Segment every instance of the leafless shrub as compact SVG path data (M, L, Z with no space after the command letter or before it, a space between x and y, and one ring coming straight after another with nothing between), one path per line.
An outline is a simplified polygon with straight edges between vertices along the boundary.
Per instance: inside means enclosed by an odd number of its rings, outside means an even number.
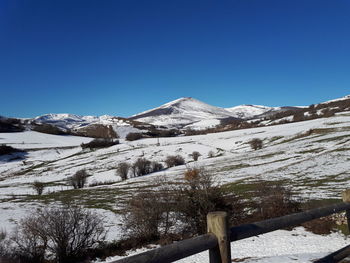
M45 218L40 217L32 215L26 218L21 221L15 235L12 239L16 246L15 245L13 256L21 261L31 263L39 263L44 262L45 258L45 254L47 249L48 240L47 236L42 234L43 228L47 222Z
M100 148L112 147L111 146L119 144L119 140L114 140L110 138L97 138L95 139L94 139L88 143L84 144L83 142L81 145L82 149L84 149L89 148L90 150Z
M165 162L168 168L176 166L185 164L185 161L183 157L179 155L175 155L177 156L167 156Z
M174 226L176 218L170 214L174 212L174 204L173 189L171 189L166 181L162 180L160 181L154 182L159 185L158 191L142 192L133 196L127 204L124 213L125 214L123 228L129 235L131 239L133 239L135 244L141 244L148 241L152 241L166 238L170 234L169 232L172 226Z
M5 230L0 230L0 263L1 261L1 257L5 257L8 256L9 251L8 250L8 246L9 244L7 238L7 234Z
M129 172L130 166L131 165L125 162L122 162L118 164L117 169L117 174L122 180L126 180Z
M66 206L59 208L40 210L24 219L21 222L14 240L16 244L17 255L22 258L24 257L34 262L43 262L45 255L50 254L54 256L54 261L58 263L68 263L81 261L85 257L85 253L87 249L95 247L98 243L104 239L106 232L103 226L102 219L96 215L79 207Z
M244 210L237 197L231 194L226 193L222 188L215 184L213 175L202 169L193 168L186 171L184 176L185 180L185 184L177 191L176 204L177 204L176 209L181 220L184 226L184 231L194 234L205 233L206 229L206 216L209 212L216 211L228 211L231 223L237 223L243 218Z
M194 159L192 160L197 161L198 159L201 155L198 151L194 151L189 155Z
M258 220L262 220L270 218L277 217L297 212L301 210L300 206L301 204L298 200L293 198L291 190L287 187L280 184L272 184L269 182L259 182L256 191L255 198L256 196L255 207L256 211L255 216Z
M154 161L152 162L151 163L151 170L152 172L156 172L160 171L164 169L164 167L161 163Z
M32 186L38 195L42 195L43 191L45 187L45 184L42 182L40 182L36 180L36 181L33 182Z
M138 158L134 164L133 164L132 168L133 170L134 176L142 176L151 173L151 161L148 160L144 158Z
M263 141L262 140L258 138L255 138L251 140L250 139L249 143L252 149L256 150L261 149L262 149L263 145Z
M127 133L126 139L127 141L131 141L138 140L142 138L143 138L143 134L141 133L129 133L128 135Z
M1 145L0 146L0 155L5 155L17 152L24 152L21 150L17 149L10 146L8 146L4 144L3 144Z
M86 171L87 170L83 169L78 171L70 178L70 182L74 189L84 188L83 187L85 186L86 182L86 180L89 175Z
M104 185L110 185L115 183L117 182L112 180L98 181L94 180L93 182L89 184L89 187L92 187Z

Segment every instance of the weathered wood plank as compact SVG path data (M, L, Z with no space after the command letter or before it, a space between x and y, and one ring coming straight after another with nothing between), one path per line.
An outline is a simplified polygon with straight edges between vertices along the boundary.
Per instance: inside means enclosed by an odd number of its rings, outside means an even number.
M115 261L111 263L166 263L171 262L193 255L212 248L216 246L218 241L214 234L206 234L193 238L181 241L175 243L142 253Z
M209 263L231 263L231 253L229 235L229 230L227 214L228 213L219 211L220 212L212 212L207 215L207 227L208 233L212 233L216 236L218 240L218 245L213 248L209 250Z
M350 245L349 245L331 254L327 255L327 256L316 261L313 262L315 263L334 263L338 262L347 257L350 256Z

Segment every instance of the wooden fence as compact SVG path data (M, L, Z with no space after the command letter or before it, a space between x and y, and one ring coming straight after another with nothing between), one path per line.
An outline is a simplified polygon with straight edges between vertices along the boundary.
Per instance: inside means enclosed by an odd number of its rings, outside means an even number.
M225 212L217 212L209 213L207 217L208 230L208 234L181 241L142 253L111 262L114 263L164 263L176 261L209 249L209 263L227 263L231 262L231 257L230 242L235 241L270 232L280 229L296 226L308 221L340 212L346 211L348 226L350 228L350 190L343 191L343 202L302 212L257 222L249 224L245 224L229 228L227 222L227 217ZM346 257L350 255L350 245L314 262L321 263L325 263L338 262Z

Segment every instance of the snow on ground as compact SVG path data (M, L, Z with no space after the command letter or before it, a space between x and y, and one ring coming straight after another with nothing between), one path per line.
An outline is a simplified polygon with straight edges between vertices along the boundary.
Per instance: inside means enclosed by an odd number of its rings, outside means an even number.
M333 233L329 235L318 235L308 232L302 227L297 227L291 231L279 230L261 235L234 242L231 243L231 257L238 262L253 263L253 262L262 263L269 263L274 262L278 263L282 262L287 263L296 262L300 263L313 262L313 260L321 258L345 246L349 245L349 238L339 233ZM179 263L204 263L209 262L209 255L208 251L200 253L177 261ZM126 255L129 256L147 251L146 248L133 251L129 251ZM95 261L98 262L111 262L123 258L122 256L109 257L106 261Z
M24 149L47 148L51 148L73 146L78 146L82 143L90 142L92 138L83 137L66 135L62 136L63 135L54 135L41 133L33 131L24 131L26 132L6 133L0 133L0 144L6 144L16 148Z
M9 156L0 158L0 223L2 228L10 231L21 218L30 211L44 205L72 200L105 216L105 222L111 229L109 240L120 237L120 215L114 214L126 198L132 194L154 186L157 178L164 177L170 182L180 180L187 167L202 167L214 174L218 183L240 185L253 184L260 179L271 181L282 181L286 185L291 186L297 196L306 199L320 199L339 198L342 190L350 188L349 180L350 170L350 113L342 113L333 117L301 122L203 135L166 138L154 138L128 142L121 139L120 144L108 148L95 150L82 150L79 146L82 142L87 143L92 138L50 135L34 132L0 133L0 144L5 143L18 148L27 149L28 155L9 161ZM164 163L166 156L179 154L185 158L186 165L178 166L145 176L121 181L115 174L117 164L121 162L131 163L141 157ZM91 176L88 180L88 188L73 191L68 179L79 169L86 169ZM294 251L280 250L287 263L289 255L299 255L326 252L330 250L302 250L303 246ZM42 196L36 196L31 184L36 180L41 181L47 185ZM248 142L253 138L261 138L264 143L263 149L255 151L251 149ZM197 150L201 155L195 163L189 154ZM246 253L241 254L234 253L238 257L246 257ZM269 254L269 262L273 262L273 254ZM333 236L335 241L338 237ZM270 253L274 250L268 249Z

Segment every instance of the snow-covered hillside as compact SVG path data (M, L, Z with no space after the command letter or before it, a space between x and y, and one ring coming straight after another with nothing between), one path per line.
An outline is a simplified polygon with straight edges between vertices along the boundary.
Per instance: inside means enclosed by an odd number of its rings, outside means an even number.
M107 148L95 150L82 150L79 144L89 142L92 138L73 136L51 135L31 131L6 133L0 133L0 143L26 150L26 155L0 156L0 228L11 233L17 222L34 209L67 201L75 202L104 216L105 224L110 230L108 240L121 238L120 226L121 216L118 211L125 200L136 192L158 188L156 181L163 177L169 182L179 183L186 169L193 167L202 167L214 175L217 183L240 191L254 187L262 180L291 186L295 195L305 200L338 199L342 191L350 188L350 112L343 111L331 117L278 125L193 136L185 136L166 138L149 138L130 142L121 139L120 144ZM267 250L263 237L243 244L247 249L239 255L247 262L291 262L295 259L306 262L339 248L343 245L344 237L339 235L330 237L334 245L330 251L321 246L313 247L307 252L303 246L296 246L291 250L286 249L295 244L287 243L281 248L270 253L262 253ZM170 168L144 176L132 178L122 181L116 174L117 164L121 162L133 163L140 157L163 163L168 155L178 155L184 157L186 164ZM73 190L69 183L69 178L77 171L84 168L91 175L88 179L88 187L78 190ZM300 245L302 238L313 236L303 230L285 233L282 229L279 233L291 238L300 235ZM262 149L255 151L250 148L249 141L253 138L260 138L264 145ZM34 181L44 182L45 186L43 196L38 196L32 186ZM181 262L205 262L205 253ZM201 155L198 161L193 161L191 154L197 150ZM320 236L312 242L323 242ZM280 241L280 235L272 237ZM236 250L241 247L237 244Z
M288 110L296 109L296 107L271 107L256 105L243 105L227 108L216 107L205 103L193 98L186 97L175 100L153 109L131 116L130 119L136 120L150 124L163 126L173 128L173 127L178 128L200 130L216 127L221 124L221 121L226 120L247 120L249 119L263 117Z
M226 108L226 110L231 112L234 117L245 119L249 119L262 114L272 111L280 110L282 108L278 107L270 107L258 105L241 105L230 108Z
M33 132L13 133L0 133L0 144L5 143L18 148L29 149L25 159L14 160L10 162L0 161L0 197L3 201L0 205L0 209L8 208L2 211L1 224L10 225L18 219L11 211L21 204L37 206L41 201L32 202L35 193L30 184L35 180L42 180L50 185L45 191L45 198L54 202L60 201L70 188L67 179L79 169L86 168L92 175L89 179L89 183L110 181L112 178L115 183L107 186L93 187L70 193L88 207L91 200L104 196L104 206L116 209L118 200L123 198L130 184L134 190L146 187L153 178L164 176L171 180L178 180L187 168L192 166L203 167L215 175L220 184L253 184L256 180L281 181L292 186L302 198L337 198L343 189L349 188L350 128L350 112L345 112L332 117L287 124L203 135L167 138L152 138L129 142L121 140L121 144L104 149L92 151L84 151L78 146L83 142L87 142L91 138L53 135L45 135ZM141 156L154 161L164 162L166 156L178 154L184 157L187 164L142 177L132 178L122 182L115 176L116 166L119 162L133 162ZM256 137L261 138L265 144L263 150L253 151L247 142ZM189 155L194 151L200 152L201 156L197 162L193 162ZM209 158L209 152L213 153L214 157ZM124 189L122 195L120 189Z
M92 151L80 149L79 144L90 140L91 138L51 135L32 132L14 133L0 133L0 144L5 143L18 148L28 149L28 153L25 159L15 159L11 161L0 160L0 226L10 232L17 222L33 209L66 200L71 200L104 215L106 224L110 229L108 239L118 239L120 235L120 214L112 212L118 210L120 204L133 193L154 187L154 180L161 177L173 182L181 180L183 172L189 167L203 167L211 173L215 174L218 183L240 188L256 184L257 180L266 180L272 182L281 182L292 187L296 195L304 199L321 199L338 198L342 190L350 188L349 176L350 142L350 112L345 112L332 117L294 123L204 135L154 139L143 139L138 141L128 142L121 140L121 144L109 148ZM164 162L167 155L179 154L185 158L187 164L171 168L142 177L131 178L123 182L115 175L117 163L125 161L131 163L141 156L153 161ZM247 250L239 254L243 257L250 257L259 262L269 262L270 258L276 262L280 259L286 260L299 259L305 262L329 252L320 247L309 253L296 245L292 253L282 249L271 254L260 252L254 255L253 250L264 251L266 244L258 240L245 243ZM90 187L72 191L68 178L83 167L92 175L88 179ZM37 196L31 185L36 179L47 185L42 196ZM255 137L262 139L264 143L263 149L255 151L250 148L248 142ZM193 151L198 151L201 155L198 161L194 162L190 156ZM199 262L207 256L200 256L181 262ZM344 238L338 235L337 240L335 248L342 246ZM300 231L300 238L310 234ZM264 257L258 261L259 255ZM292 246L289 242L286 247ZM292 233L286 235L296 236ZM239 243L233 245L240 247Z
M42 124L49 124L60 128L64 130L81 131L95 125L111 126L116 133L120 138L125 138L126 135L131 132L139 132L143 130L138 128L133 121L123 118L112 116L107 115L97 116L83 116L71 114L47 114L34 118L35 123Z
M205 103L193 98L185 97L187 98L182 98L172 101L154 109L149 110L138 114L131 117L132 119L155 125L178 127L182 127L188 125L192 125L198 122L210 119L211 120L217 120L226 118L233 117L230 111L223 108L216 107Z

